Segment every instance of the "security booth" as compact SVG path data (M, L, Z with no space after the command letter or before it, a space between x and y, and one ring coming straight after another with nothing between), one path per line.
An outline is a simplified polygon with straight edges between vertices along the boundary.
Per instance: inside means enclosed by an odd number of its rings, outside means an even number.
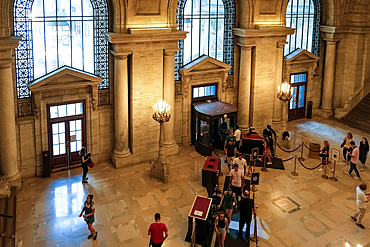
M223 150L226 136L233 132L237 119L237 108L233 105L225 102L215 101L216 102L204 103L198 103L193 104L193 107L195 116L194 131L193 130L195 148L197 152L205 156L212 156L212 148L217 149Z

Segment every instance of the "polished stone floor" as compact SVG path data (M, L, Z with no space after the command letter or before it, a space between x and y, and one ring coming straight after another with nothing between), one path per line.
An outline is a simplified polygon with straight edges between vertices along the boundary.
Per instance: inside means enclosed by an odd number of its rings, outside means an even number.
M123 169L114 169L111 163L98 163L89 173L89 184L83 185L80 181L82 172L79 168L68 171L53 173L51 178L31 178L23 180L22 189L18 194L17 209L17 238L19 247L44 246L66 247L81 246L105 246L109 247L120 246L148 246L147 230L156 212L162 213L162 222L167 224L169 231L169 239L164 243L163 247L178 247L189 246L184 240L187 229L187 217L195 195L206 195L205 189L201 184L201 171L205 158L196 153L193 146L181 146L180 156L171 157L169 184L165 184L149 177L150 164L146 163ZM347 241L352 246L370 244L370 214L366 215L363 223L366 229L359 228L349 217L356 210L355 197L355 189L360 182L342 173L349 168L345 163L338 162L336 175L338 182L321 179L322 172L315 170L307 170L298 164L298 176L292 176L294 160L284 162L286 171L270 169L266 172L261 172L261 178L255 196L261 225L266 234L264 239L260 239L259 246L311 246L344 247ZM304 141L308 144L313 141L322 144L323 140L328 140L333 148L340 150L340 144L347 131L352 131L356 143L368 134L348 127L333 120L314 118L289 122L288 127L292 135L292 149ZM94 194L96 209L95 229L99 232L97 241L85 239L89 233L83 219L78 217L87 194ZM317 159L308 159L308 150L305 150L303 164L308 167L314 167L321 162ZM300 149L295 153L285 153L280 150L276 153L285 159L300 154ZM369 168L360 173L364 181L368 182L370 178ZM223 172L227 174L227 165L222 165Z

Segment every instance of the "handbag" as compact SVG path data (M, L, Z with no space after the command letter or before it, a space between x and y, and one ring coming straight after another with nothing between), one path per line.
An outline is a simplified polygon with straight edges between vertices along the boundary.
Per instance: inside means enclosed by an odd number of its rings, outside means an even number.
M90 157L89 161L90 159L90 163L88 165L89 168L93 168L94 167L94 163L92 159Z
M343 141L341 145L339 146L342 148L343 148L346 142L347 141Z

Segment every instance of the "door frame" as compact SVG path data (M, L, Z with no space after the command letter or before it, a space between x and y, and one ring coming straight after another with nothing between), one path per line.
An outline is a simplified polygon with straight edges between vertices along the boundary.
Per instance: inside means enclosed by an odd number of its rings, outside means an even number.
M288 107L288 121L298 119L307 117L306 116L306 109L307 105L306 103L307 97L308 79L308 72L306 71L304 72L291 73L289 76L289 85L298 88L297 91L297 95L299 95L299 87L303 85L305 85L304 100L303 113L302 117L301 115L297 117L297 115L290 117L289 113L290 109L290 102L289 100ZM306 80L304 83L302 82L291 84L291 76L293 75L297 75L299 74L305 74L306 76ZM298 107L298 100L296 100L297 104L296 102L297 107L296 110Z
M86 100L76 100L74 101L69 101L56 103L46 104L47 114L47 132L48 146L50 159L51 165L50 163L50 168L52 172L68 169L67 164L65 165L54 167L53 143L52 136L52 124L57 123L64 122L66 123L70 121L82 119L82 147L86 147L87 143L86 114ZM72 104L75 103L83 103L83 114L77 115L58 118L50 119L50 107L54 106ZM69 145L70 137L67 133L67 129L69 131L69 125L65 124L66 151L67 161L68 163L67 148L67 142ZM74 164L70 164L70 168L76 167L80 166L80 162L75 162ZM68 154L71 156L71 153ZM71 157L68 158L71 160Z

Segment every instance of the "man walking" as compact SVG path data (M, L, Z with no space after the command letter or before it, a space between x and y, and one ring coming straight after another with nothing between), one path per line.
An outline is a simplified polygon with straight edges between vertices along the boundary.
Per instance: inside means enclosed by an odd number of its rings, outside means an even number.
M160 222L161 217L159 213L156 213L155 216L155 222L151 224L148 230L148 235L152 236L151 237L151 242L153 247L161 247L164 241L168 236L168 230L165 224ZM165 236L163 236L163 233L165 233Z
M250 237L250 227L252 219L252 213L254 209L254 200L249 198L249 191L245 190L239 206L240 214L239 227L239 231L237 235L242 238L244 225L246 224L246 229L245 238L249 243Z
M276 142L276 133L269 124L268 126L267 124L267 128L263 130L263 135L269 142L270 149L271 151L272 157L275 157L274 142L273 136L274 137Z
M235 142L231 140L229 140L228 143L226 143L224 150L225 152L226 162L228 165L229 172L231 169L231 167L233 163L234 159L235 155L236 157L237 150L235 144Z
M361 180L360 175L358 171L356 166L359 161L359 147L356 147L355 142L353 141L350 142L352 148L353 148L352 152L348 154L351 156L350 166L350 170L347 172L345 171L344 173L350 176L351 176L351 172L354 170L357 176L355 177L354 178L358 180Z
M365 192L367 188L367 184L363 183L357 187L356 190L356 204L358 208L358 210L350 217L354 220L355 220L357 225L363 229L365 229L365 228L362 224L362 220L364 217L369 199L369 194L366 195Z
M246 161L243 157L243 154L241 153L239 153L237 158L235 158L233 162L234 166L236 164L238 165L238 169L242 171L243 177L245 174L246 167L247 165Z
M237 200L240 201L242 187L244 184L244 175L238 168L238 164L235 164L233 169L230 171L230 180L229 185L231 186L232 190L237 196Z

